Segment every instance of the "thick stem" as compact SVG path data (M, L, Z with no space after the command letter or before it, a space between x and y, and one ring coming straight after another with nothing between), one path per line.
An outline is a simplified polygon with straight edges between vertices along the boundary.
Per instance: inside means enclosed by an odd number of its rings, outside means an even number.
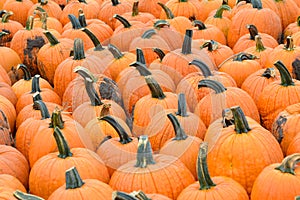
M17 70L21 69L24 75L23 79L27 81L30 81L31 79L31 75L29 69L23 64L18 64L17 66Z
M201 45L201 49L206 47L209 49L207 50L211 52L217 50L219 46L218 44L219 43L213 40L208 40L210 41L207 41Z
M194 20L192 23L193 26L198 28L198 30L202 30L206 29L206 27L204 23L199 20Z
M167 116L171 122L175 132L175 137L171 140L183 140L187 139L188 136L187 135L183 129L182 128L177 118L171 113L167 114Z
M5 10L0 10L0 17L2 18L4 14L5 14L9 11Z
M95 46L94 51L101 51L105 49L101 44L101 43L98 39L90 30L86 28L82 28L81 30L88 35L88 36L92 41L94 45Z
M262 76L268 79L270 78L274 78L276 76L276 72L274 68L265 68L267 69L263 72Z
M73 60L80 60L85 59L85 55L84 48L83 40L79 38L77 38L74 40L73 55Z
M292 51L296 48L295 47L292 36L287 36L286 40L286 44L284 45L284 49L288 51Z
M171 10L164 4L160 2L157 3L162 7L162 8L164 11L166 15L167 19L173 19L175 17Z
M152 74L148 69L145 64L136 61L136 62L131 63L129 66L133 66L136 67L136 68L138 71L140 75L145 77L146 76L152 75Z
M153 27L156 29L160 29L167 26L168 28L170 25L170 23L166 20L158 20L154 22Z
M84 78L85 82L85 85L87 93L90 99L91 105L94 106L101 106L103 103L100 98L93 85L94 81L92 79L88 78Z
M59 127L61 129L65 128L64 127L64 122L62 118L61 111L58 107L56 107L53 112L51 117L51 121L49 127L50 128L54 128Z
M256 50L257 52L261 52L265 50L266 50L266 49L263 44L262 41L262 39L260 35L256 35L255 38L256 46Z
M203 62L197 59L192 60L189 64L190 65L194 65L200 69L202 73L202 75L206 78L210 76L214 76L213 75L209 67Z
M85 79L85 78L89 78L95 82L97 81L97 78L86 68L81 66L77 66L74 70L74 73L77 73Z
M292 66L293 70L292 68L294 78L298 80L300 80L300 61L297 57L292 63Z
M80 29L82 28L82 27L79 21L76 17L76 16L72 14L68 14L68 17L72 25L72 29L77 29L75 30Z
M37 110L41 110L40 111L42 118L41 117L42 120L50 118L50 115L47 107L43 101L41 100L36 100L38 101L34 101L34 105L39 109Z
M131 139L128 134L125 130L113 117L108 115L109 116L105 116L99 119L107 122L116 130L116 132L118 133L120 140L118 141L122 144L127 144L131 142L132 141L132 137Z
M112 194L112 200L141 200L131 195L124 192L118 191L114 191Z
M135 167L142 168L146 168L148 165L155 164L155 162L153 158L153 154L150 142L149 143L148 137L147 135L143 135L139 137L138 147L137 154L136 162Z
M165 54L161 49L157 48L155 48L151 49L155 52L158 57L159 57L160 61L162 61L165 55Z
M246 26L249 32L250 36L250 40L255 40L255 36L259 35L258 34L258 31L255 25L251 24L249 24Z
M235 126L235 130L237 134L247 133L252 129L249 126L248 122L242 110L239 106L235 106L230 108L232 112L233 117Z
M226 10L230 11L231 10L230 6L229 6L225 4L225 5L220 6L217 10L214 16L214 18L221 18L219 19L223 18L223 12Z
M208 190L216 185L212 180L209 173L207 163L207 155L208 143L206 142L202 142L200 145L200 147L197 160L197 171L198 179L200 187L199 189L202 190Z
M297 175L295 173L295 166L300 160L300 153L296 153L285 157L280 165L274 169L281 171L283 173L289 173L293 175Z
M145 79L148 86L151 92L152 98L156 98L161 100L167 97L165 95L163 92L163 91L158 83L154 78L153 76L149 75L150 76L145 76Z
M300 27L300 16L298 16L296 22L298 27L299 25Z
M14 197L15 197L19 200L44 200L43 198L30 194L25 193L19 190L17 190L13 193Z
M143 191L139 190L140 191L135 191L130 194L132 195L138 199L139 200L151 200L151 199L147 197L147 196Z
M84 0L77 0L81 3L87 4L88 3Z
M85 15L82 9L80 8L78 12L79 12L78 18L79 24L80 22L81 27L87 27L87 24Z
M137 16L139 14L139 10L138 7L139 1L137 0L135 1L134 1L132 9L132 16Z
M120 4L119 0L111 0L113 6L118 6L116 5Z
M43 33L47 38L51 46L54 46L60 43L56 37L50 32L48 31L44 31Z
M40 0L39 2L43 7L43 5L47 5L48 4L48 0Z
M222 118L223 128L230 127L228 126L234 125L234 120L232 112L230 108L225 108L222 112Z
M40 86L39 82L40 76L41 75L37 74L33 77L32 81L32 85L30 94L31 92L32 94L37 92L41 92Z
M7 30L3 29L0 33L0 39L5 36L9 35L11 33Z
M237 61L241 62L245 60L253 60L257 58L256 56L248 53L241 52L241 53L236 54L236 55L233 60L233 61Z
M146 64L146 63L145 59L144 54L141 48L136 48L136 61L142 63L142 64Z
M106 116L110 114L110 112L111 104L104 103L101 110L100 114L99 119Z
M259 10L263 8L262 5L262 4L261 0L250 0L253 8L255 8Z
M123 57L124 55L117 47L111 44L108 44L108 50L111 52L115 59L119 59Z
M72 157L73 154L72 153L70 150L70 148L63 134L59 128L57 127L54 128L54 134L53 132L54 138L55 138L59 153L58 156L59 158L66 159L68 157Z
M281 85L284 86L290 86L294 85L294 83L290 74L288 70L285 66L282 61L278 60L275 64L274 62L274 66L279 70L281 79Z
M78 171L77 171L76 167L73 167L67 170L66 169L65 177L66 183L66 187L67 191L69 189L74 189L82 187L85 183L83 181L80 176Z
M156 34L156 33L155 29L148 29L150 30L146 30L142 35L141 38L146 39L150 39L152 36Z
M32 95L33 101L33 109L35 110L39 110L40 109L36 103L34 102L38 101L42 101L42 98L39 92L37 92Z
M30 16L28 16L26 23L25 29L29 31L33 29L33 24L34 18L31 14Z
M214 90L216 94L222 93L226 91L227 90L223 85L223 84L215 80L204 79L200 81L199 80L198 87L198 88L205 87L207 87Z
M178 96L178 109L176 113L176 115L178 115L182 117L188 117L187 110L187 105L185 95L184 93L180 93Z
M118 14L114 14L113 17L114 18L121 22L123 24L124 28L130 28L132 26L129 21L120 15Z
M9 16L10 18L13 14L13 12L11 11L4 13L1 20L2 23L8 23L9 21Z
M193 30L187 29L185 35L182 47L182 49L181 53L185 55L193 53L192 52L191 50L192 44Z

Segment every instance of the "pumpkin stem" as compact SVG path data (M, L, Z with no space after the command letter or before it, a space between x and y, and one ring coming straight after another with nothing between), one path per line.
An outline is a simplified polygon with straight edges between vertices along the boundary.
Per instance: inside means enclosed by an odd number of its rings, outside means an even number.
M176 113L176 115L178 115L182 117L188 117L187 111L187 107L185 95L184 93L180 93L178 96L178 109Z
M108 44L108 50L111 52L115 59L119 59L123 57L124 55L117 47L111 44Z
M139 14L139 10L138 7L139 1L137 0L135 1L134 1L132 9L132 16L137 16Z
M50 32L47 30L42 33L45 35L49 42L51 46L54 46L60 43L56 37Z
M262 39L260 35L256 35L255 38L256 46L256 50L257 52L261 52L265 50L266 50L266 49L263 44L262 41Z
M113 6L118 6L116 5L120 4L119 0L111 0Z
M136 48L136 61L142 63L142 64L146 64L146 63L145 59L144 54L141 48Z
M222 93L226 91L227 90L223 85L223 84L215 80L204 79L200 81L199 81L198 85L198 89L202 87L207 87L214 90L216 94Z
M274 78L276 76L276 72L274 68L265 68L267 69L263 72L262 76L268 79L270 78Z
M206 41L206 42L202 44L200 48L202 49L206 47L209 49L207 50L211 52L217 50L219 46L218 44L219 43L213 40L208 40L210 41Z
M150 30L146 30L142 35L141 38L146 39L150 39L152 36L156 34L156 33L155 29L148 29Z
M187 139L188 136L187 135L183 129L182 128L177 118L171 113L167 114L167 116L171 122L175 132L175 137L171 140L183 140Z
M74 189L79 188L83 186L85 184L81 178L79 173L76 168L77 167L73 167L67 170L66 171L65 175L66 185L66 189Z
M37 110L40 110L42 118L41 118L42 120L50 118L50 115L47 107L43 101L41 100L36 100L38 101L34 101L34 105L39 109Z
M298 16L296 22L298 27L299 25L300 27L300 16Z
M121 22L123 24L124 28L130 28L132 26L129 21L120 15L118 14L114 14L113 17L114 18Z
M87 77L84 78L85 82L85 85L87 93L90 99L91 105L94 106L99 106L103 104L103 103L100 98L93 85L93 80Z
M73 60L80 60L85 59L85 55L84 48L83 40L79 38L77 38L74 40L73 55L74 53L73 58Z
M42 198L31 194L27 194L19 190L17 190L13 193L14 197L15 197L19 200L46 200Z
M78 13L78 20L81 26L82 27L86 27L87 25L86 18L84 13L81 7L78 11L79 15Z
M151 92L152 98L163 99L166 97L162 89L158 83L154 78L153 76L149 75L150 76L145 76L145 79L148 86Z
M30 93L42 92L41 91L39 82L40 76L41 75L37 74L33 77L32 82L32 89Z
M84 0L77 0L81 3L87 4L88 3Z
M58 127L61 129L65 128L64 127L64 122L62 118L61 111L58 107L56 107L53 112L51 117L51 121L49 127L49 128L53 128Z
M296 154L289 155L284 158L281 164L277 167L274 169L281 171L283 173L289 173L293 175L295 175L295 168L296 162L297 164L300 160L300 153L294 153Z
M9 16L10 18L13 14L13 12L11 11L4 13L1 20L2 23L8 23L9 19Z
M79 21L76 17L76 16L72 14L68 14L68 17L72 25L72 28L78 30L76 29L81 29L82 27Z
M153 154L150 142L149 143L148 137L147 135L143 135L139 137L138 148L137 153L137 157L135 167L144 168L146 168L148 165L155 164L155 162L153 158Z
M48 4L48 0L41 0L39 1L40 5L42 5L43 6Z
M292 51L296 48L295 47L292 36L287 36L286 40L286 44L284 45L284 49L288 51Z
M140 62L136 61L132 63L128 66L132 66L136 67L136 68L138 71L140 75L145 77L146 76L152 75L152 74L148 69L145 64L144 64Z
M169 27L170 25L168 21L164 20L158 20L154 22L153 27L156 29L160 29L166 26Z
M206 78L210 76L214 76L213 75L211 71L207 65L203 62L197 59L192 60L189 64L190 65L194 65L200 69L202 73L202 75Z
M197 29L199 30L203 30L207 28L203 22L199 20L195 20L192 22L192 26L199 28Z
M101 51L105 49L101 44L97 37L89 30L89 29L85 28L80 29L85 33L86 33L89 38L90 38L94 45L95 46L94 51Z
M36 92L36 93L32 95L33 101L33 109L35 110L39 110L39 108L37 104L35 104L35 102L40 100L41 102L42 100L41 96L39 92Z
M250 36L250 40L255 40L255 36L259 35L258 34L258 31L255 25L251 24L249 24L246 26L249 32Z
M173 19L175 17L173 13L169 7L168 7L164 4L160 2L158 2L158 5L160 5L164 11L166 15L167 19Z
M198 170L197 168L198 179L200 187L199 189L202 190L208 190L212 187L216 186L216 185L212 180L209 173L207 163L207 155L208 143L206 142L202 142L200 145L200 147L197 160Z
M161 49L157 48L155 48L151 49L155 52L158 57L159 57L160 61L162 61L165 55L165 54Z
M30 81L31 79L31 75L29 71L29 70L26 65L22 64L18 64L17 66L17 70L21 69L24 75L23 79L26 81Z
M119 142L122 144L127 144L131 142L132 141L132 137L131 139L128 134L122 126L111 116L107 115L107 116L102 117L99 119L107 122L115 129L119 136L120 140Z
M230 6L229 6L225 4L224 4L218 8L214 16L214 18L218 18L222 19L223 17L223 12L226 10L230 11L231 10Z
M25 29L29 31L33 29L33 24L34 18L31 14L30 16L28 16L26 23Z
M47 19L48 15L47 13L42 7L38 6L38 8L37 6L34 12L34 14L37 14L39 16L40 20L42 23L42 29L47 30Z
M298 80L300 80L300 61L297 57L292 63L293 72L293 76Z
M110 114L110 112L111 104L104 103L101 110L100 114L100 118L101 118Z
M112 200L141 200L135 197L130 194L128 194L124 192L118 191L114 191L112 194Z
M151 200L151 199L147 197L147 196L144 192L140 190L141 191L135 191L130 194L132 195L138 199L139 200Z
M228 126L234 125L234 120L233 115L231 109L227 108L225 108L222 112L222 118L223 128L230 127Z
M263 8L262 5L262 4L261 0L250 0L251 3L253 8L255 8L259 10Z
M240 52L242 53L239 53L234 57L233 61L237 61L241 62L245 60L253 60L257 58L256 56L248 53Z
M56 141L56 142L58 149L59 152L58 157L64 159L68 157L72 157L73 154L72 153L70 150L70 148L63 134L59 128L60 127L55 127L54 130L54 134L53 134Z
M7 30L3 29L0 33L0 39L5 36L10 34L11 33Z
M77 66L74 70L74 73L77 73L84 78L89 78L95 82L97 81L97 78L86 68L81 66Z
M190 54L192 53L191 48L192 43L193 31L189 29L187 29L185 35L182 47L182 49L181 53L185 55Z
M239 106L235 106L230 108L232 112L233 117L235 126L235 130L237 134L247 133L252 129L249 126L248 122L242 110Z
M281 79L281 85L283 86L287 86L285 87L289 86L294 85L294 83L290 74L288 70L285 66L282 61L278 60L278 61L274 63L274 66L279 70Z

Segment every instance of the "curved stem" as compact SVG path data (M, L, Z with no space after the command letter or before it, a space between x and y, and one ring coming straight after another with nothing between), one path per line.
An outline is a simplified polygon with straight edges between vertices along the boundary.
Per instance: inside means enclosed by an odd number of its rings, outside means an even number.
M82 27L86 27L87 25L86 18L84 13L81 7L79 10L78 20L81 26Z
M13 14L13 12L11 11L4 13L1 20L2 23L8 23L9 21L9 16L10 18Z
M83 40L79 38L77 38L74 40L73 55L73 60L80 60L85 59L85 55L84 48Z
M145 64L144 64L140 62L137 61L132 63L128 66L132 66L136 67L136 68L141 76L148 76L152 74L148 69Z
M153 27L156 29L160 29L166 26L169 27L170 25L170 23L168 21L164 20L158 20L154 22Z
M13 196L17 198L19 200L44 200L43 198L30 194L25 193L19 190L16 190L13 194Z
M54 133L53 133L58 149L59 152L58 157L64 159L66 159L68 157L72 157L73 154L72 153L70 150L70 148L63 134L59 128L60 127L55 127L54 129Z
M188 117L187 110L187 105L185 95L184 93L180 93L178 96L178 109L176 113L176 115L178 115L182 117Z
M201 45L201 49L206 47L209 49L207 50L211 52L217 50L219 46L218 44L219 43L213 40L208 40L210 41L207 41Z
M137 191L135 191L130 194L132 195L138 199L139 200L151 200L151 199L147 197L147 195L142 191L140 190L136 192Z
M187 135L183 129L182 128L177 118L171 113L167 114L167 116L171 122L175 132L175 137L171 140L183 140L187 139L188 136Z
M225 108L224 110L223 108L222 114L222 118L223 128L230 127L228 126L234 125L234 120L232 112L230 108Z
M114 14L113 17L114 18L121 22L123 24L124 28L130 28L131 26L130 22L126 19L120 15L118 14Z
M119 59L123 57L124 55L117 47L111 44L108 44L108 50L111 52L115 59Z
M270 78L274 78L276 76L276 72L274 68L265 68L267 69L263 72L262 76L268 79Z
M104 103L101 110L100 114L100 118L104 117L110 114L110 112L111 104Z
M262 5L262 4L261 0L250 0L253 8L255 8L259 10L263 8Z
M148 86L151 92L152 98L163 99L166 97L157 81L150 75L151 76L145 76L145 79Z
M97 79L87 68L80 66L78 66L74 69L74 73L77 73L85 79L85 78L89 78L94 82L98 81L97 80Z
M206 27L204 23L199 20L195 20L192 22L192 26L199 28L198 29L198 30L202 30L206 29Z
M146 30L142 35L141 38L146 39L150 39L152 36L156 34L156 33L155 29L148 29L150 30Z
M241 52L237 54L236 54L233 60L234 61L239 61L241 62L245 60L253 60L257 58L256 56L248 53Z
M139 1L137 0L135 1L134 1L132 9L132 16L137 16L139 14L139 10L138 7Z
M43 33L47 38L51 46L54 46L60 43L56 37L50 32L46 30L46 31L43 32Z
M286 40L286 44L284 45L284 49L288 51L292 51L296 48L295 47L292 36L287 36Z
M77 0L81 3L87 4L88 3L84 0Z
M67 170L66 169L65 177L66 183L66 187L67 191L69 189L74 189L82 187L85 183L83 181L80 176L78 171L77 171L76 167L73 167Z
M36 103L34 102L38 101L42 101L42 100L41 96L39 92L37 92L32 95L33 101L33 109L36 110L40 110L40 109Z
M132 137L131 139L128 134L122 126L111 116L107 115L108 116L105 116L99 119L107 122L116 130L116 132L118 133L120 140L118 141L122 144L127 144L131 142L132 141Z
M192 53L191 48L192 44L191 46L192 43L193 31L189 29L187 29L185 35L182 47L182 49L181 53L185 55L190 54Z
M164 11L166 15L167 19L173 19L175 17L171 10L164 4L160 2L157 3L162 7L162 8Z
M136 48L136 61L142 63L142 64L146 64L146 63L145 59L144 54L141 48Z
M9 11L5 10L1 9L3 10L0 10L0 17L2 18L4 14L5 14Z
M90 30L86 28L82 28L81 30L88 35L88 36L92 41L94 45L95 46L94 51L101 51L105 49L101 44L101 43L98 39Z
M158 57L159 57L160 61L162 61L165 55L165 54L161 49L157 48L155 48L151 49L155 52Z
M50 118L50 115L47 107L43 101L41 100L36 100L38 101L34 101L34 105L39 109L37 110L40 110L42 118L41 118L42 120Z
M259 35L258 34L258 31L255 25L251 24L248 24L247 27L248 30L250 35L250 40L255 40L255 36Z
M261 52L265 50L266 50L266 49L263 44L262 41L262 39L260 35L256 35L255 38L256 46L256 50L257 52Z
M85 85L87 93L90 99L91 105L94 106L101 106L103 103L100 98L95 89L93 85L93 80L89 78L85 77L84 79L85 81Z
M274 66L278 69L280 73L281 83L282 86L289 86L294 85L294 83L290 74L288 70L285 66L282 61L278 60L275 64L274 62Z
M295 168L296 162L297 164L300 160L300 153L296 153L285 157L280 165L274 169L281 171L283 173L289 173L293 175L297 175L295 173Z
M197 171L198 179L200 187L199 189L202 190L208 190L216 185L212 180L209 173L207 163L207 155L208 143L206 142L202 142L200 145L200 147L197 160Z
M33 24L34 18L31 14L30 16L28 16L26 23L25 29L29 31L33 29Z
M43 5L47 5L48 4L48 0L40 0L39 2L43 7Z
M217 10L214 16L214 18L221 18L219 19L223 18L223 12L226 10L230 11L231 10L230 6L229 6L225 4L225 5L220 6Z
M203 62L197 59L192 60L189 64L190 65L194 65L198 67L201 71L203 76L206 78L209 76L213 76L213 75L209 67Z
M65 128L64 127L64 122L62 118L61 111L58 107L56 107L53 112L51 117L51 121L49 127L50 128L54 128L59 127L61 129Z
M227 90L223 85L223 84L215 80L204 79L200 81L199 80L198 87L198 88L205 87L207 87L214 90L216 94L222 93L226 91Z
M112 194L112 200L141 200L131 195L124 192L118 191L114 191Z
M135 167L142 168L146 168L148 165L155 164L155 162L153 158L153 154L150 142L149 143L148 137L147 135L143 135L139 137L138 147L137 154L136 162Z
M5 36L9 35L10 33L10 31L8 30L3 29L0 33L0 39Z
M79 21L76 17L76 16L72 14L68 14L68 17L72 25L72 29L77 29L75 30L80 29L82 28L82 27Z
M32 89L30 93L42 92L41 91L39 82L40 76L41 75L37 74L33 77L32 81L32 85L31 89Z
M235 130L237 134L247 133L252 129L249 126L248 122L242 110L239 106L235 106L230 108L232 112L233 117L235 126Z
M21 69L24 75L23 79L27 81L30 81L31 79L31 75L28 68L23 64L18 64L17 66L17 70Z
M111 0L113 6L116 6L121 3L117 0Z

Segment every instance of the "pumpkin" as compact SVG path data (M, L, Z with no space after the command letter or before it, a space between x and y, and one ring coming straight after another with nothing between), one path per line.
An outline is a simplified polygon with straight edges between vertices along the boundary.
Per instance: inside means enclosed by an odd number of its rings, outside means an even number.
M198 182L193 183L186 187L180 194L177 199L182 200L188 199L193 200L201 199L206 200L212 200L216 198L221 199L228 199L229 196L231 199L248 200L249 198L244 188L237 182L231 178L224 176L215 176L211 177L209 172L207 158L208 150L208 146L207 142L202 142L200 145L199 152L196 159L197 163L197 170Z
M19 55L15 51L10 48L2 46L0 48L0 52L2 56L0 58L0 64L5 70L8 74L12 69L12 67L16 67L17 65L22 63ZM1 35L0 38L2 38ZM1 34L3 31L0 33Z
M113 174L109 183L109 184L114 190L118 190L126 192L131 192L135 190L142 190L146 193L156 193L164 195L170 197L168 198L176 199L180 192L188 185L194 182L194 178L192 174L183 163L179 160L172 156L164 155L160 154L154 155L152 154L151 145L147 137L143 135L144 136L140 136L139 141L136 159L128 162L117 169Z
M11 188L15 190L20 190L18 191L26 192L26 190L22 183L15 177L11 175L7 174L0 174L0 187L7 187Z
M286 41L286 37L292 35L293 35L294 38L294 34L296 34L299 30L300 32L300 16L298 16L296 20L297 21L295 21L291 23L284 29L283 34L284 32L283 40L284 44ZM296 42L296 39L295 42L297 43L299 42Z
M82 180L79 173L76 168L77 167L71 167L70 169L66 170L65 175L65 184L58 188L49 196L48 200L54 200L59 198L66 199L70 199L87 200L93 198L95 198L101 200L106 200L111 198L113 192L112 188L108 185L98 180L94 179L86 179Z
M16 111L14 106L8 99L1 95L0 96L0 109L5 115L9 124L9 126L12 132L13 133L15 129L16 114Z
M112 196L112 200L124 199L134 199L136 198L142 200L149 200L150 197L151 199L152 200L169 200L171 199L163 195L157 194L148 194L146 195L143 191L139 190L140 191L135 191L129 194L124 192L118 191L114 191Z
M289 155L300 152L299 145L299 143L300 139L299 141L300 136L298 135L300 135L298 132L293 138L290 143L288 147L286 155Z
M230 112L225 116L229 117L229 121L226 121L226 118L220 119L212 123L208 128L204 141L208 142L209 146L209 152L207 158L208 168L212 176L227 176L232 178L241 184L246 190L249 195L250 193L254 182L256 178L263 169L270 164L278 162L284 158L279 144L269 131L265 129L257 122L251 118L247 118L239 106L235 106L226 111ZM240 162L241 160L246 161L248 165L244 165L244 162ZM225 120L225 125L221 122Z
M12 87L5 82L0 80L0 91L1 95L8 99L13 105L16 105L17 101L17 97L12 88Z
M42 8L47 14L49 17L53 17L54 18L59 19L62 13L62 10L57 2L50 0L40 0L40 1L36 3L30 8L28 12L28 16L33 14L34 10L38 7Z
M296 153L291 155L284 158L281 163L275 163L268 166L264 168L255 181L252 191L251 196L252 200L262 199L269 200L277 200L282 199L283 196L286 199L295 199L296 196L299 195L300 190L299 183L299 175L300 169L298 164L297 166L297 162L299 162L300 154ZM283 187L288 183L289 187ZM266 188L266 180L268 184Z
M8 85L11 86L12 83L8 74L4 68L0 65L0 82ZM13 67L12 68L13 70Z
M70 148L63 134L60 130L59 127L55 127L53 135L57 144L58 152L51 153L44 156L35 163L30 172L29 181L29 188L31 193L42 197L46 199L58 188L65 183L65 171L71 167L75 166L81 175L82 179L97 179L107 184L109 180L109 175L107 169L97 154L90 150L85 148ZM49 172L45 174L45 170Z
M12 146L14 143L14 139L13 139L9 123L5 114L1 109L0 111L1 115L0 122L0 144L3 145L7 145Z
M299 14L300 10L296 2L297 1L293 1L287 0L288 1L277 0L279 1L275 1L276 6L279 12L279 16L281 20L282 29L284 30L289 24L294 22L297 18Z

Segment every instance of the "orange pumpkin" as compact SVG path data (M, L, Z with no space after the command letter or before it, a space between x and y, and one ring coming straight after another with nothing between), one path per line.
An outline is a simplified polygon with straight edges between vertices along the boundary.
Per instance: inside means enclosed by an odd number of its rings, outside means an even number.
M14 143L14 139L13 139L9 123L5 114L1 109L0 111L1 115L0 122L0 143L1 145L5 145L12 146Z

